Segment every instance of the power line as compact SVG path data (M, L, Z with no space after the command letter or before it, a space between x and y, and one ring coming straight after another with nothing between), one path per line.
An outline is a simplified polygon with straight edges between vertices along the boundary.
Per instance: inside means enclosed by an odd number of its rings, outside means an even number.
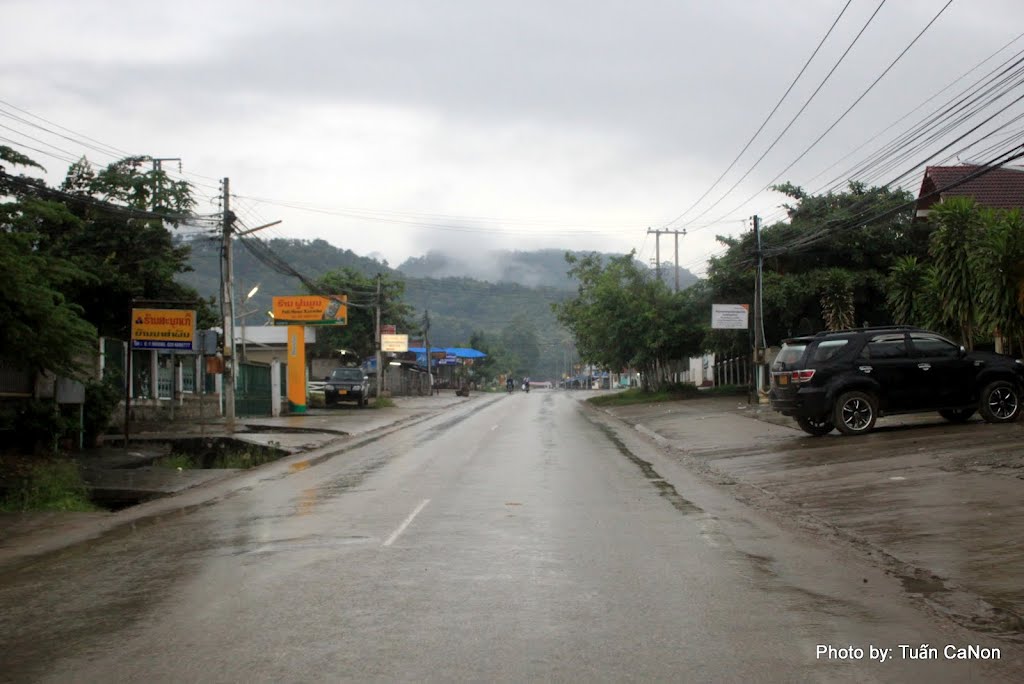
M783 103L831 34L853 0L848 0L844 6L801 69L771 111L734 159L722 173L698 199L680 215L666 223L663 227L668 227L680 220L700 203L722 180L734 166L764 129Z
M721 197L695 217L694 221L703 216L720 203L734 191L742 181L746 179L749 175L791 128L838 68L885 4L886 0L881 0L880 3L830 70L811 95L782 131L754 163Z

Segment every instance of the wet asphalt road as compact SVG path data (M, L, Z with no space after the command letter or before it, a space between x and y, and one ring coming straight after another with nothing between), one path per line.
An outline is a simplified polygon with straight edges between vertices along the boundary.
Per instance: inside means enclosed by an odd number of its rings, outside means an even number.
M1016 681L1020 663L947 661L940 656L944 645L990 644L907 604L898 583L823 540L785 531L693 476L633 431L608 426L565 393L483 397L317 465L262 483L189 515L83 546L0 578L0 678L11 681L283 682L310 681ZM864 659L839 661L814 658L817 645L862 647ZM899 644L939 646L938 660L900 658ZM869 644L894 650L887 663L869 661Z

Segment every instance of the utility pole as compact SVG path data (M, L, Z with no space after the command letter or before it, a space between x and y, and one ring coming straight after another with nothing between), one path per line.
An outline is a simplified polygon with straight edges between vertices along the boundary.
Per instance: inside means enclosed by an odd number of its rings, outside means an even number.
M754 343L753 366L756 373L756 379L754 385L759 401L764 382L763 371L764 357L765 353L764 348L765 344L763 322L763 256L760 233L760 218L756 215L752 217L756 249L757 263L755 289L753 323L754 327L753 334Z
M429 314L429 310L425 310L423 322L423 330L428 377L428 390L431 396L433 395L433 383L432 370L431 349L429 339L430 321Z
M661 263L660 254L660 242L659 238L662 233L666 234L673 233L675 240L675 256L674 260L675 266L675 279L674 277L675 286L674 291L678 292L680 288L679 275L679 235L686 236L686 230L657 229L653 230L648 228L648 234L654 233L656 237L656 274L658 281L661 281L661 272L660 267Z
M382 364L381 345L381 274L378 272L377 279L376 308L375 317L375 341L377 376L376 398L379 400L382 395L382 389L384 373Z
M153 158L149 158L153 166L153 186L152 207L154 212L158 210L157 200L161 188L160 183L160 174L156 172L162 172L162 162L167 161L177 161L179 165L179 173L181 169L181 158Z
M232 239L234 216L230 209L230 196L229 179L224 177L223 182L222 268L222 289L221 296L224 320L223 349L224 370L223 375L224 409L228 433L234 433L235 421L235 387L234 342L235 337L234 322L235 318L234 301L233 262Z

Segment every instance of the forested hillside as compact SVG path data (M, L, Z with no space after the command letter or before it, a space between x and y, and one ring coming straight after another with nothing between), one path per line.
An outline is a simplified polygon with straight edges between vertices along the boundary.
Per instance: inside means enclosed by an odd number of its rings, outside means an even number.
M429 310L432 343L443 346L468 345L473 332L483 332L491 340L508 339L508 328L530 328L536 333L539 356L531 373L537 377L553 376L562 370L569 337L552 313L551 305L571 295L568 277L558 275L556 269L568 270L561 252L557 252L560 264L553 258L555 250L533 263L546 263L546 269L535 269L541 280L555 282L561 277L562 287L531 287L514 282L488 282L466 277L411 277L374 260L334 246L322 240L310 241L275 239L265 243L280 259L307 278L315 279L332 270L348 267L370 276L383 273L406 281L406 302L415 308L417 321ZM239 316L246 316L246 325L264 325L272 296L303 293L305 288L298 278L280 273L240 244L235 244L235 286ZM181 276L180 281L194 287L205 297L219 297L219 240L196 239L188 243L192 246L190 264L194 270ZM260 289L250 300L241 303L256 284ZM531 253L519 252L528 264ZM405 331L415 335L420 331Z

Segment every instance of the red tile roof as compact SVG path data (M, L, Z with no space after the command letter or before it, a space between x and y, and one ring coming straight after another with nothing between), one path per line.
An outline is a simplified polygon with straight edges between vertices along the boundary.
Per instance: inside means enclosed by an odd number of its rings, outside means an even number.
M917 204L917 210L927 209L933 204L950 197L971 197L981 206L1001 209L1024 208L1024 170L1006 167L998 168L946 190L942 189L983 168L976 165L961 165L959 166L931 166L926 168ZM941 191L936 195L931 195L937 190Z

